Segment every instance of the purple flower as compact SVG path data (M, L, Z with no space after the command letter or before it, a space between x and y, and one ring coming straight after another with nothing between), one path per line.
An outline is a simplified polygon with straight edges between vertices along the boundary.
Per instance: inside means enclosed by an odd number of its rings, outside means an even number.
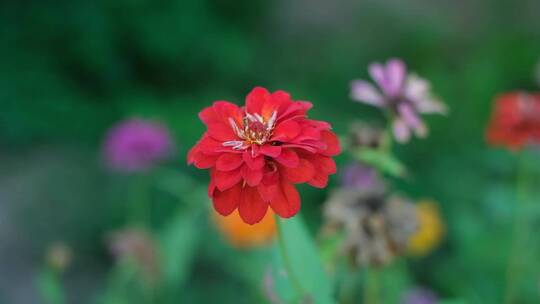
M434 304L438 302L438 299L434 292L426 288L418 287L412 289L408 291L402 296L401 303L404 304Z
M341 183L343 187L354 188L359 190L374 187L378 183L376 170L370 167L364 165L358 164L351 164L343 168L341 176Z
M413 74L407 74L407 69L403 61L398 59L389 59L385 65L378 63L374 63L369 66L369 73L371 77L375 82L378 88L366 81L362 80L354 80L351 84L351 98L357 101L378 107L387 109L392 113L393 119L393 130L395 138L400 142L403 143L408 141L412 133L419 137L425 137L427 134L427 128L420 118L420 114L429 114L434 113L445 114L447 110L446 106L441 102L432 96L430 90L430 84L425 80Z
M156 162L164 160L170 157L173 151L173 143L168 129L160 123L156 122L133 118L121 122L111 128L106 137L103 148L104 156L108 166L115 170L127 172L136 172L148 170L154 166Z

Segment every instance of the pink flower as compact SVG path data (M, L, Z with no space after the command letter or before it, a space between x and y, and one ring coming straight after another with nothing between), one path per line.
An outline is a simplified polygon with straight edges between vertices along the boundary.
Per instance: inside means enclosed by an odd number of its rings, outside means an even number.
M119 123L111 128L106 136L103 147L104 156L108 166L115 170L127 172L135 172L148 170L154 166L157 162L165 160L171 156L173 151L173 143L168 129L160 123L141 119L133 118Z
M425 137L428 131L427 128L421 119L419 114L430 114L434 113L443 114L447 112L446 106L441 102L432 96L430 90L430 84L425 80L413 74L407 74L407 69L403 61L398 59L390 59L385 65L378 63L374 63L369 66L369 73L371 77L377 84L378 88L366 81L362 80L354 80L351 84L351 98L357 101L365 103L374 106L387 109L391 113L393 121L393 132L396 139L402 143L407 142L410 138L412 133L419 137Z

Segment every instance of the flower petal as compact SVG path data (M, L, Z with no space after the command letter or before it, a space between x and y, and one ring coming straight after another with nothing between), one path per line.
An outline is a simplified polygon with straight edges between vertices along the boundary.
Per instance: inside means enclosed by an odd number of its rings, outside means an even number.
M284 148L279 156L275 158L275 160L284 166L294 168L298 166L299 164L299 158L296 152L295 153L293 149L288 148Z
M242 178L241 171L242 170L223 171L214 170L212 177L215 183L217 188L221 191L224 191L230 188L241 181Z
M398 142L402 143L406 143L410 138L410 131L406 123L399 117L394 119L393 124L393 132L395 137Z
M313 178L315 174L315 170L314 166L311 162L306 159L300 159L299 164L296 168L292 168L284 167L281 168L285 179L292 183L304 183L309 181Z
M268 203L263 201L256 188L252 187L244 187L240 196L240 202L238 207L239 215L243 219L245 223L252 225L262 220L266 213L268 209Z
M242 187L240 183L235 186L227 190L223 191L215 190L212 197L213 205L215 210L221 215L226 216L232 213L239 205Z
M321 189L326 187L328 183L328 175L320 172L316 172L314 176L308 183L310 185L317 188L321 188Z
M321 132L321 140L326 144L326 148L325 150L320 153L327 156L333 156L339 154L341 151L341 149L338 137L332 132L330 131L325 130Z
M253 157L251 151L247 150L242 154L244 162L245 162L250 168L255 170L263 167L265 163L264 160L264 156L262 155L258 155L257 157Z
M439 100L430 95L430 85L428 81L413 74L407 77L406 84L404 90L404 94L407 99L414 105L418 112L428 114L432 113L445 114L448 112L446 105Z
M388 95L387 88L388 86L386 80L386 73L385 68L382 64L378 63L373 63L369 65L368 70L371 77L381 89L383 94L384 95Z
M215 164L216 165L216 169L220 171L230 171L236 169L242 165L243 163L243 159L241 154L235 153L223 153L217 160Z
M246 111L251 114L262 114L261 112L263 107L270 99L270 94L268 90L262 87L256 87L246 96Z
M404 85L406 73L406 67L403 61L399 59L392 59L387 62L386 69L386 82L388 87L386 88L390 96L395 96L399 95Z
M371 105L379 107L384 106L385 102L384 99L374 86L367 82L362 80L356 80L351 83L351 91L350 95L351 99Z
M274 146L267 144L260 146L260 148L259 153L271 157L275 157L279 156L282 150L282 147L280 146Z
M261 181L263 177L263 169L252 169L248 167L250 166L244 165L241 170L242 174L242 176L248 185L253 187L258 185Z
M206 155L200 152L195 154L193 163L197 169L207 169L215 166L218 159L218 155Z
M418 114L414 112L414 111L410 105L402 103L398 106L398 110L404 122L414 131L417 136L422 137L427 136L427 128L420 118Z
M287 121L280 123L275 127L272 138L271 140L276 141L289 141L296 137L300 132L301 131L301 127L300 126L296 121L292 120L287 120Z
M276 197L269 203L274 212L280 216L285 218L289 218L295 215L299 211L300 207L300 197L295 187L291 184L285 181L282 181L278 192Z
M292 104L294 104L291 99L290 94L283 91L277 91L272 93L270 98L268 102L264 104L263 108L261 110L261 115L266 118L269 118L275 111L279 119L280 116L286 115L285 112L290 110Z

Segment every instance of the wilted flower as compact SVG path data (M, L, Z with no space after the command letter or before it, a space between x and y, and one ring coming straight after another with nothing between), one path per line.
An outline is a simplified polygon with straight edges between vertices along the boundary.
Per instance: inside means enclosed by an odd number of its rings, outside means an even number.
M56 271L60 272L64 272L68 268L71 263L72 259L72 251L70 247L66 244L62 242L55 242L50 245L47 249L45 258L47 265Z
M358 190L344 188L334 191L325 205L324 214L328 226L343 227L345 234L345 240L343 246L344 251L351 256L356 265L384 265L390 262L394 257L402 252L406 247L410 236L416 231L417 223L414 205L399 196L393 196L387 197L384 187L379 186L368 189Z
M369 71L371 78L377 83L378 89L365 80L354 80L351 84L351 99L388 110L392 114L394 136L400 142L407 142L411 135L411 130L417 137L425 137L427 134L427 128L421 119L420 114L429 114L434 113L445 114L447 110L444 104L432 96L430 89L430 84L425 80L413 74L407 74L407 69L403 61L398 59L389 59L385 65L377 63L374 63L369 66Z
M273 210L268 211L261 221L253 225L246 224L240 217L236 210L227 216L221 215L213 210L213 217L216 224L220 231L233 246L241 248L257 247L269 244L274 238L276 234L276 225Z
M430 252L440 243L445 231L444 223L442 221L438 207L435 202L428 200L422 200L416 204L416 211L419 224L419 228L415 234L409 240L408 250L412 255L423 256Z
M417 287L412 289L408 291L402 296L401 303L404 304L433 304L438 303L438 298L434 292L426 288L421 287Z
M134 262L140 269L145 278L150 282L155 282L159 277L160 270L159 269L157 248L155 243L151 236L144 230L136 228L128 228L120 231L113 232L108 239L109 248L114 257L119 261L123 261L126 260Z
M330 131L331 125L326 122L308 119L306 115L312 104L305 101L293 101L288 93L280 90L272 93L258 86L247 95L245 108L225 101L219 101L200 112L199 117L207 127L207 131L189 153L187 162L201 169L210 169L211 180L208 191L213 200L214 207L219 214L228 215L237 209L241 218L248 224L253 224L262 220L269 206L277 215L286 218L294 216L300 210L300 198L294 183L307 183L315 187L322 188L327 185L329 175L336 173L336 166L332 157L340 152L340 148L337 136Z
M162 123L135 118L123 121L112 127L106 136L103 148L105 160L110 168L120 171L131 172L145 171L153 167L157 162L165 160L171 156L173 151L173 142L168 129Z
M359 190L374 187L379 183L377 171L373 168L359 163L356 163L345 166L341 172L341 186L347 188L351 188Z
M350 147L354 149L367 148L376 149L380 147L382 143L384 135L384 131L383 129L372 124L361 122L355 122L350 125L349 131L349 143Z
M487 140L490 144L504 146L512 150L518 150L529 144L540 144L540 93L531 94L524 92L512 92L501 95L497 98L490 122L487 129Z

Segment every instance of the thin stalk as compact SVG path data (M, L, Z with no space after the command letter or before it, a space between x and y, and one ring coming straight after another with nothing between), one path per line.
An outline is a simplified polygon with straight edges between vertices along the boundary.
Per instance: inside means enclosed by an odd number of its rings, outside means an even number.
M282 219L276 216L276 222L278 230L278 239L280 254L282 258L285 269L287 273L288 277L301 301L304 297L305 293L300 282L296 276L292 267L289 257L287 249L286 242L284 238Z
M514 217L513 241L507 266L506 279L506 286L505 303L509 304L514 302L516 284L521 268L522 258L522 253L525 249L523 247L523 243L527 241L528 229L528 219L526 207L527 175L526 158L525 151L519 156L516 180L516 205Z
M141 174L134 176L134 180L131 186L131 199L128 206L132 224L144 227L150 226L150 211L151 206L149 200L149 181L147 176Z
M379 270L375 269L368 266L365 273L366 277L364 282L363 303L366 304L376 304L380 302L379 294L380 292L380 285Z

